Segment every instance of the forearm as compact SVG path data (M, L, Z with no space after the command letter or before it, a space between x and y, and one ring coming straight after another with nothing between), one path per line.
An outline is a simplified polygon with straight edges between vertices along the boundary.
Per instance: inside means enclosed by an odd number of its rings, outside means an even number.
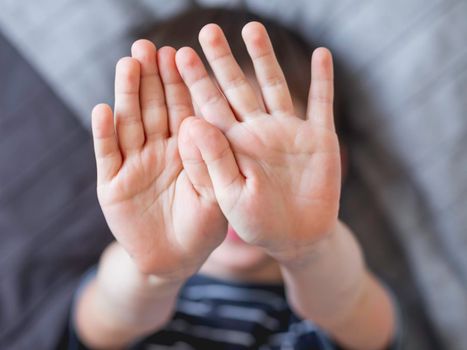
M155 331L163 326L171 317L179 289L184 281L159 279L155 277L141 274L133 263L130 257L116 244L112 244L104 253L99 266L97 274L84 288L77 301L74 323L81 340L89 347L99 349L109 349L124 348L140 337Z
M305 257L280 264L283 274L289 301L295 310L301 317L312 320L326 331L343 346L350 349L384 349L395 332L395 314L391 300L387 292L371 274L366 268L359 245L348 228L339 222L336 229L325 241L318 243L312 252Z

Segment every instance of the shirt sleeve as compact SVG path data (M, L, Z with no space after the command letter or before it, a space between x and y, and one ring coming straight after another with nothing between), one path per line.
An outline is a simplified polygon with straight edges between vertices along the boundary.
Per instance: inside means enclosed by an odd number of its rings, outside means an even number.
M74 324L76 309L76 304L80 296L84 289L89 283L97 274L97 267L93 266L82 277L78 287L74 294L73 299L71 306L70 319L69 317L67 331L68 335L68 339L67 350L91 350L82 343L76 331L75 322Z

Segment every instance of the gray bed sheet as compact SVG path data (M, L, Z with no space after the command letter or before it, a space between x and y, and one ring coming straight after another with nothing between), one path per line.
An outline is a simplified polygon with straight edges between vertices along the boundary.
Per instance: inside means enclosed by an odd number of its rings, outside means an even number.
M0 349L54 349L59 343L66 326L72 295L84 270L96 262L103 248L111 238L96 199L95 168L90 135L77 119L30 66L0 33L0 295Z

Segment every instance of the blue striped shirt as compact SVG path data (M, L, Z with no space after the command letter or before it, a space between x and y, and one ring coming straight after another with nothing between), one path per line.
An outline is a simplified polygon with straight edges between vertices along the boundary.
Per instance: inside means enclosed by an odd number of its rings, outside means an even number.
M340 349L325 333L310 321L301 319L292 311L287 302L283 285L277 284L248 284L217 279L203 275L196 275L189 279L181 290L172 319L168 322L164 328L147 337L136 342L130 349L139 350L169 350L218 349L241 350L253 349L262 350L288 349L305 350L325 350ZM69 350L83 350L87 349L79 340L75 332L71 328L70 345Z

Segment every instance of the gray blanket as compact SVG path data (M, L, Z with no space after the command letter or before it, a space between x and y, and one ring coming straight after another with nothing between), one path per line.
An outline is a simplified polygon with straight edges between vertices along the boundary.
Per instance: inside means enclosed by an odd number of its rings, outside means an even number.
M110 241L110 235L98 205L95 192L95 170L90 135L49 87L0 34L0 296L0 349L52 349L56 347L63 335L73 292L84 270L96 262L102 249Z

